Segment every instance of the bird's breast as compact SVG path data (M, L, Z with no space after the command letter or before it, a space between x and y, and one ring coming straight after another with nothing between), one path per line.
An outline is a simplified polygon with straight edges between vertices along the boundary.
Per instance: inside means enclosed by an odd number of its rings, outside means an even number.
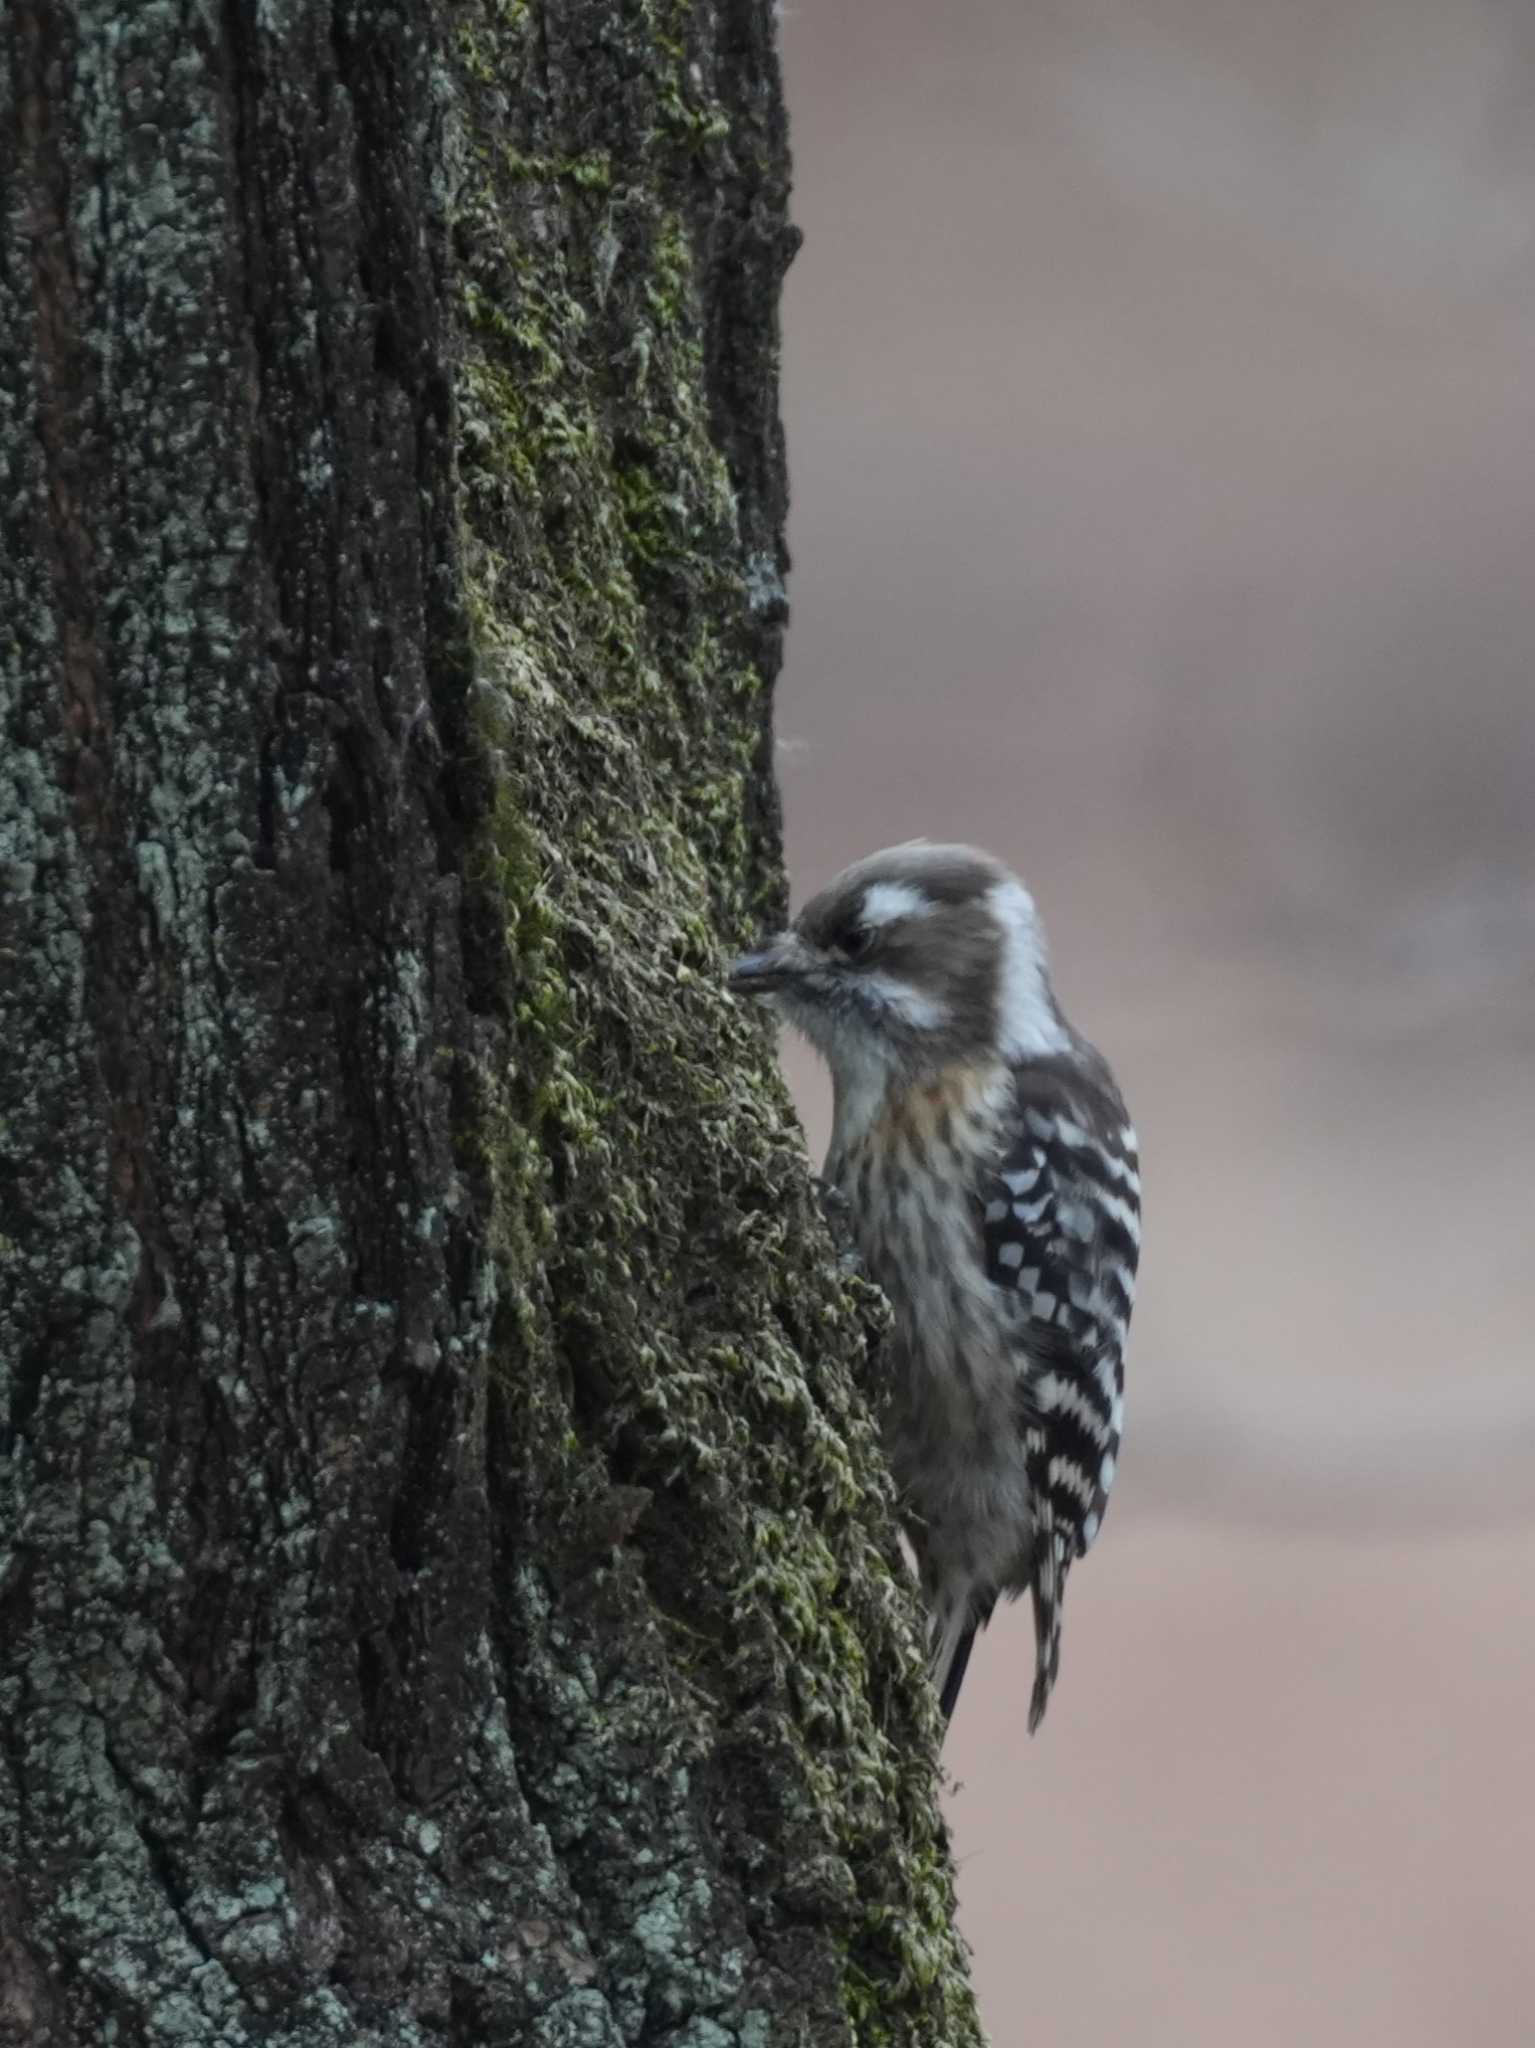
M898 1378L912 1398L989 1405L986 1382L1011 1380L999 1351L998 1305L984 1272L980 1228L973 1190L983 1162L995 1149L1000 1091L993 1068L954 1067L890 1094L863 1134L828 1160L828 1175L846 1197L859 1250L895 1309Z

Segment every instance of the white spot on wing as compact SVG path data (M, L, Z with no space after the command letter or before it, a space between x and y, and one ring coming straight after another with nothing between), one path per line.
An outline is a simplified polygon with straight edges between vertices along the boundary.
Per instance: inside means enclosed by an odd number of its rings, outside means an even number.
M1033 1186L1038 1177L1040 1168L1037 1164L1028 1170L1008 1170L1000 1176L1014 1196L1021 1196L1027 1193Z
M933 907L932 902L921 889L910 883L899 881L884 881L872 884L864 895L861 912L862 923L870 928L876 928L908 918L926 915Z
M1097 1196L1102 1213L1118 1222L1138 1247L1141 1241L1141 1231L1137 1210L1106 1191Z
M1070 1492L1086 1505L1094 1497L1091 1483L1075 1461L1061 1456L1056 1456L1049 1461L1048 1476L1050 1484Z
M1046 1414L1069 1413L1077 1420L1095 1443L1104 1443L1106 1433L1101 1415L1079 1386L1055 1373L1047 1373L1038 1382L1037 1395L1040 1406Z
M996 1255L997 1263L1004 1268L1015 1269L1021 1267L1025 1249L1020 1242L1010 1240L1003 1243L998 1249Z

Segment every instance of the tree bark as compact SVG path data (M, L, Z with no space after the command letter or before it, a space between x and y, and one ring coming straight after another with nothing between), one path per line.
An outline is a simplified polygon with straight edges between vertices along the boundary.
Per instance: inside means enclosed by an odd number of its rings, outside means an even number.
M821 1230L769 1040L720 993L720 960L781 897L769 710L785 608L775 303L792 242L771 0L74 0L12 0L0 24L0 705L0 989L5 1025L0 1246L0 2045L481 2044L708 2047L978 2041L935 1802L935 1728L863 1379L878 1313Z

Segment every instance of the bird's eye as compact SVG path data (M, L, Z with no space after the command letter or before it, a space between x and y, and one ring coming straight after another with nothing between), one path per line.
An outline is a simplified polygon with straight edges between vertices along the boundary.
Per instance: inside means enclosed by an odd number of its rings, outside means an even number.
M860 923L853 922L844 927L838 935L836 942L839 950L850 960L856 960L868 952L873 942L874 934L870 928Z

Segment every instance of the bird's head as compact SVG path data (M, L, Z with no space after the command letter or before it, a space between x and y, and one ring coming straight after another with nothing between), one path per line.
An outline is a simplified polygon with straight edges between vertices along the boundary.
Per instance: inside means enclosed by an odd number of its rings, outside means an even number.
M915 842L885 850L854 864L806 904L788 928L737 959L728 982L736 993L765 999L818 1047L840 1085L872 1082L879 1075L917 1075L959 1060L1029 1057L1066 1049L1067 1033L1051 988L1044 942L1032 899L1017 878L994 858L971 847Z

